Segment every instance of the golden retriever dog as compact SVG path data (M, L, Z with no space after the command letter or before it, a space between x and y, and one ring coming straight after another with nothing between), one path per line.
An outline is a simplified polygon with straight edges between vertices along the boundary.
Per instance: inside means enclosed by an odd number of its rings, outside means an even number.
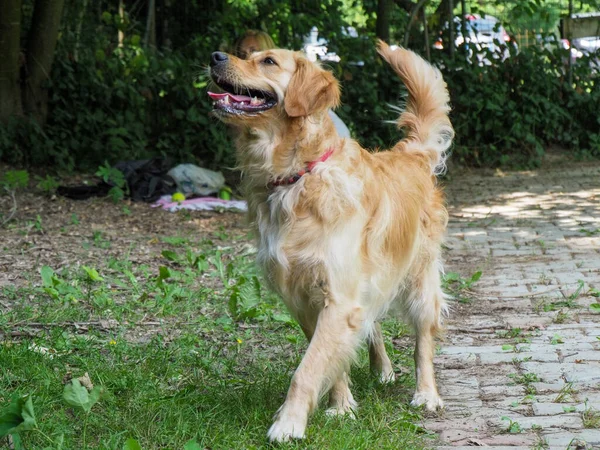
M411 404L434 410L443 406L436 387L433 365L436 334L440 331L447 307L440 283L441 269L440 249L447 222L447 214L436 176L444 167L445 156L454 135L448 116L449 94L440 73L413 52L380 42L378 51L405 83L410 97L396 124L405 130L405 137L388 151L369 153L353 140L338 137L327 111L340 103L340 87L332 74L309 60L301 53L278 49L254 53L246 61L218 51L211 55L210 76L223 92L208 92L214 103L214 115L236 129L238 162L243 174L243 188L249 207L249 217L258 240L258 260L272 288L278 292L309 340L308 349L293 376L287 396L268 432L269 440L278 442L304 437L309 415L316 407L322 394L329 393L329 414L352 414L357 405L350 390L349 366L360 342L368 341L371 368L383 382L394 380L394 369L386 352L379 322L388 312L398 312L414 329L416 336L415 358L417 387Z

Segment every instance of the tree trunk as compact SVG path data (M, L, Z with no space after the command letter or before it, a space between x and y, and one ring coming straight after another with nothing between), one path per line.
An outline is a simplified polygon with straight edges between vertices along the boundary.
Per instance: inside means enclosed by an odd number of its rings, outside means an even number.
M149 0L148 5L146 25L144 40L144 46L146 47L151 46L156 47L156 15L155 11L156 7L155 4L155 0Z
M119 0L118 7L118 11L120 19L120 22L118 32L118 47L123 47L124 43L124 34L123 30L122 30L125 19L124 6L124 0Z
M389 42L390 32L389 15L390 17L390 0L378 0L377 4L376 23L376 36L384 41Z
M76 26L75 37L74 61L78 61L80 42L81 31L86 12L88 3L88 0L83 0L82 3L81 8L79 12L78 19Z
M64 3L64 0L36 0L33 13L32 23L27 42L26 63L26 71L23 86L23 104L25 112L33 117L41 124L45 123L47 116L47 90L44 84L49 79L55 50Z
M0 59L1 63L0 74L0 122L5 122L11 115L22 114L22 108L20 95L19 78L20 31L21 11L21 0L0 0L0 10L2 13L0 16Z

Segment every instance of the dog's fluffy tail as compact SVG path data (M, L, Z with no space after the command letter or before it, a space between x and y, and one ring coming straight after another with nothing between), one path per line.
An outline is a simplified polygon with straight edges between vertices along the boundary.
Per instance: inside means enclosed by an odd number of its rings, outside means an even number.
M391 66L403 81L407 88L409 95L405 109L396 121L399 128L405 128L407 133L406 137L403 141L405 151L426 153L430 160L432 171L436 175L445 172L445 160L454 135L454 131L448 117L449 109L449 96L446 85L439 70L432 66L415 53L403 48L392 49L383 41L378 42L378 52Z

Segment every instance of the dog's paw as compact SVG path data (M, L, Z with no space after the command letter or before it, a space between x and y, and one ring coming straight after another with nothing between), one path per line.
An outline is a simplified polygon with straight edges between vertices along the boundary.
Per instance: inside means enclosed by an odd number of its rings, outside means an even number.
M331 408L329 408L325 410L325 414L330 417L341 417L343 416L354 420L356 419L356 415L353 408L329 407Z
M393 370L391 368L389 371L385 370L382 370L379 374L379 381L381 384L385 384L392 383L396 380L396 376Z
M293 439L303 439L305 436L306 424L306 420L299 420L288 415L284 414L280 414L270 428L267 434L268 440L271 442L287 442Z
M352 419L356 419L356 416L355 412L358 406L357 402L353 399L352 394L348 392L349 395L345 397L340 401L330 403L330 407L325 411L325 414L331 417L338 416L346 416Z
M416 392L413 397L411 404L413 406L425 406L426 409L430 411L435 411L444 407L443 402L439 395L435 392Z

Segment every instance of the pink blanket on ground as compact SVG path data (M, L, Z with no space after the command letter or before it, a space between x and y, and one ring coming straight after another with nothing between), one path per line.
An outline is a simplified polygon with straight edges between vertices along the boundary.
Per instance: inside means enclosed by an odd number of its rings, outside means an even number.
M170 195L165 195L159 199L156 203L152 204L152 207L161 207L166 210L173 212L181 209L194 210L204 210L206 211L224 209L224 210L247 211L247 203L242 200L227 200L211 197L202 197L194 198L179 202L173 202Z

